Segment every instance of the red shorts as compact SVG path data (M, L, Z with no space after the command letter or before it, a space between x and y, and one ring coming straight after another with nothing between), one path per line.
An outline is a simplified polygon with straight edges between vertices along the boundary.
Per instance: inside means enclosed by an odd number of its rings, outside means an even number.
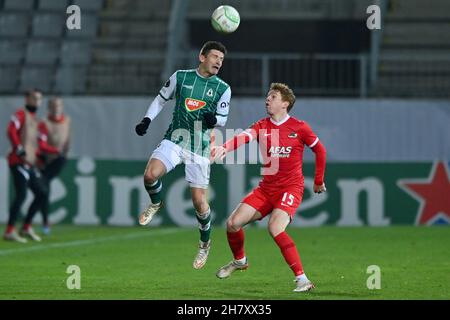
M291 219L292 220L302 200L303 192L297 188L293 189L282 189L281 191L274 193L270 193L270 195L258 186L245 197L241 202L250 205L262 214L262 219L270 213L275 209L280 209L288 213Z

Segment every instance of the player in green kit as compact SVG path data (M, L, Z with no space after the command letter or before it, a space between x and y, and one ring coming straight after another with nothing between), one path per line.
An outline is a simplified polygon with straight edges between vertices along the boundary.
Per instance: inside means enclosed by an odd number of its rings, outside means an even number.
M172 120L163 140L154 151L146 167L144 175L144 185L151 199L151 204L139 215L139 224L147 225L162 205L161 196L162 185L161 177L172 170L179 164L185 163L185 177L190 186L193 205L196 211L196 216L199 223L200 236L199 249L193 263L194 269L201 269L205 264L209 253L211 242L210 237L211 227L210 223L211 215L211 210L206 198L206 192L209 184L210 166L210 148L212 128L225 125L228 115L231 92L230 86L217 76L223 62L226 51L225 46L219 42L209 41L203 45L199 55L200 64L197 69L187 70L178 70L170 77L151 104L144 118L136 127L136 133L141 136L145 134L150 124L162 109L167 100L176 99Z

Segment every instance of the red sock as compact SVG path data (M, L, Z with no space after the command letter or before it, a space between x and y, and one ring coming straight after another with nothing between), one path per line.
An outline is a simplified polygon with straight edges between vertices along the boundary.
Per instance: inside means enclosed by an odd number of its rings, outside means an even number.
M242 228L238 230L240 231L234 232L228 232L227 230L227 236L228 242L234 257L236 260L241 259L245 257L244 248L244 233L242 229Z
M23 226L23 230L28 231L30 229L31 225L32 224L24 224Z
M300 258L295 244L293 240L289 236L286 232L281 232L283 233L278 234L274 239L276 243L279 247L284 258L287 263L296 276L300 275L304 273Z
M7 225L6 234L8 234L14 231L14 229L15 229L13 225Z

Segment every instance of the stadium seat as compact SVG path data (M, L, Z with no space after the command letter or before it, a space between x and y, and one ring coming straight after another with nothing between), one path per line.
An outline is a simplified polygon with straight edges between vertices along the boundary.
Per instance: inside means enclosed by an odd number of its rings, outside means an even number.
M93 38L95 37L97 33L97 29L98 19L96 15L95 14L91 14L83 13L81 17L81 29L68 30L67 29L66 34L68 38Z
M66 8L68 7L68 1L66 0L39 0L38 10L39 9L43 11L51 11L66 12Z
M56 38L61 36L64 28L65 28L65 12L60 14L46 13L38 13L33 16L33 36L56 37Z
M18 40L0 40L0 64L4 63L5 64L20 64L25 54L25 42Z
M28 14L18 13L4 13L0 15L0 36L8 36L23 37L27 35L28 29Z
M61 64L73 64L88 65L91 60L91 55L90 44L85 41L66 41L62 43L61 52Z
M5 0L4 5L4 9L9 10L15 10L30 11L33 9L34 1L35 0Z
M19 80L20 70L20 66L18 65L14 66L8 65L10 66L0 67L0 74L2 75L0 78L0 93L12 93L16 91L17 85Z
M57 41L41 40L29 40L26 53L26 60L25 58L26 63L31 64L43 64L50 65L56 62L59 55L59 50L60 46Z
M78 5L83 12L83 10L90 11L99 11L103 6L103 1L101 0L74 0L72 4L77 5Z
M55 78L55 85L54 92L61 94L66 94L81 93L85 92L85 83L87 72L87 68L79 67L62 67L57 70Z
M33 87L39 88L41 90L45 93L51 91L54 77L54 72L55 72L53 68L46 67L28 66L25 65L22 70L21 77L20 86L20 90L22 91L27 89Z

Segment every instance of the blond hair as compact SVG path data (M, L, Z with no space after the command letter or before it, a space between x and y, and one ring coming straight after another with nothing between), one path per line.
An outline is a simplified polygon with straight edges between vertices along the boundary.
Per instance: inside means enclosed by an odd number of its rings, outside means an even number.
M289 104L287 108L287 112L289 112L292 108L295 102L296 98L291 88L287 85L283 83L271 83L269 91L274 90L280 92L281 97L283 101L289 102Z

